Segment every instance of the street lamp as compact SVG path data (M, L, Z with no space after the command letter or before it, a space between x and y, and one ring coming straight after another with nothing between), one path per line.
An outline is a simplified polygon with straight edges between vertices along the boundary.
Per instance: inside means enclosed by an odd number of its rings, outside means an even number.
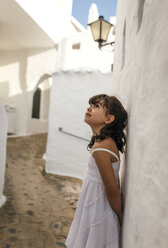
M114 25L110 23L106 21L105 21L103 16L99 16L99 19L98 20L88 24L90 26L92 33L94 41L98 42L99 49L101 49L102 46L105 46L111 44L111 45L114 44L114 41L112 42L102 44L102 43L107 41L108 35L112 26Z

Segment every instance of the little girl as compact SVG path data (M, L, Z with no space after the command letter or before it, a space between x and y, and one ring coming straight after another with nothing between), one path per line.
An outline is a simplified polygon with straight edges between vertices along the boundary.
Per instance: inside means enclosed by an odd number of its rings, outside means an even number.
M79 197L75 214L68 236L65 243L68 248L119 248L119 242L120 226L122 222L122 207L120 189L119 178L118 174L120 165L120 160L119 151L124 152L123 148L126 143L126 137L123 131L125 129L127 122L127 113L119 100L114 96L110 96L103 94L92 96L89 100L90 105L87 109L84 120L92 129L93 135L87 148L91 149L89 157L87 172L84 179Z

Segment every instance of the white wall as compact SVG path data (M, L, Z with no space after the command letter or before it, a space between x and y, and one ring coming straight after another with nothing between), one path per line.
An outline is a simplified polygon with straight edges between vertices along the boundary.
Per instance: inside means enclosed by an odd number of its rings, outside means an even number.
M168 28L167 23L168 1L136 0L118 1L117 16L116 41L113 88L120 96L128 112L128 119L127 148L125 168L125 173L123 173L123 184L124 216L122 230L122 248L166 248L168 243L168 237L167 233L168 227L168 169L167 165L168 157L168 133L167 129L168 125L168 85L167 81L168 77L168 69L167 71L168 59L167 47L168 41Z
M6 148L7 130L8 123L7 120L7 115L3 105L2 105L0 101L0 207L5 203L6 199L6 198L3 194L4 183L5 177L6 157Z
M42 0L44 1L39 0L33 1L35 0L15 0L35 21L50 37L56 43L58 43L61 38L66 36L70 33L71 27L70 21L71 21L72 4L73 0Z
M87 32L77 33L77 34L61 40L59 44L58 57L58 61L57 65L58 67L66 70L70 70L76 68L90 68L100 70L103 72L107 72L111 71L111 64L113 64L113 52L106 50L107 49L103 47L101 51L98 47L98 43L93 41L93 39L91 35L90 30L85 31ZM80 47L79 49L73 49L73 45L74 45L79 43Z
M34 120L31 119L33 99L33 94L36 89L40 79L46 74L51 74L55 69L57 58L57 53L56 49L48 49L44 48L42 49L33 49L10 51L0 51L0 99L4 105L14 105L16 110L13 120L10 117L9 128L12 124L15 135L16 134L25 134L37 132L36 125L31 125ZM47 126L42 119L38 123L38 132L47 131ZM8 115L11 117L11 114Z
M54 47L54 42L39 26L21 7L17 4L15 0L1 0L0 3L0 15L1 19L0 38L1 36L0 43L0 50L17 50L21 49L45 47L48 48ZM39 14L40 8L37 10ZM36 4L37 0L33 3ZM45 18L46 21L49 18ZM34 11L34 6L32 8ZM31 1L27 1L27 3L29 2ZM41 3L43 2L42 0Z
M8 132L18 135L22 135L40 132L47 132L48 128L47 115L47 109L49 97L49 90L44 90L41 99L40 119L31 119L32 113L33 95L42 79L46 80L45 75L51 75L54 70L58 67L62 69L68 70L76 68L89 68L98 69L104 72L110 71L113 60L112 53L107 51L100 51L92 38L90 33L82 27L78 21L71 17L72 4L72 0L61 0L37 1L29 0L31 1L19 0L13 1L11 6L10 0L7 3L3 1L2 6L3 18L3 28L1 36L3 37L3 44L0 50L0 99L7 109L10 109L8 116L9 123ZM72 49L72 45L80 42L80 50ZM33 36L30 40L31 30L36 30L39 35ZM25 26L29 29L24 38L24 30L18 31ZM54 48L53 40L57 43L62 37L66 37ZM10 21L8 24L6 18L10 12ZM41 42L39 37L45 38L45 43ZM8 37L8 33L13 34ZM18 19L14 18L17 14ZM39 48L32 48L38 46L39 43ZM8 40L10 42L4 42ZM47 45L52 48L48 48Z
M85 170L87 166L87 161L88 155L87 146L89 142L68 135L60 132L57 128L62 127L64 131L90 140L92 134L89 126L84 121L84 115L88 106L88 101L91 96L102 93L111 94L112 90L112 72L104 74L98 71L85 71L74 72L76 71L58 71L53 76L53 81L50 96L49 121L49 126L47 147L46 160L46 172L76 177L83 178Z
M31 119L32 111L33 95L39 84L42 84L42 79L47 80L47 75L51 75L54 70L58 67L64 70L78 68L86 68L99 69L104 72L110 71L113 60L112 53L107 51L101 51L97 48L97 44L95 44L89 34L87 33L83 33L77 34L65 39L60 42L58 51L55 49L49 49L45 48L41 49L30 49L7 51L0 51L0 99L5 105L7 104L11 107L15 107L15 112L8 113L9 121L9 132L18 135L35 133L40 132L47 132L48 126L47 117L47 110L49 95L49 91L45 90L45 94L42 94L41 109L40 111L41 115L41 119ZM80 50L72 49L72 45L80 42Z

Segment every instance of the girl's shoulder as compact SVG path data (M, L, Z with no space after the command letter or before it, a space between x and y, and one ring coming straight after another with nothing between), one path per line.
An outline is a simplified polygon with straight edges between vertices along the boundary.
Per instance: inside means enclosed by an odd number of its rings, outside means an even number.
M95 142L92 148L92 149L99 148L103 148L111 151L115 153L119 158L120 159L119 151L115 142L112 138L106 137L108 138L106 138L103 140ZM116 158L112 155L113 158L112 159L113 161L111 162L116 162Z

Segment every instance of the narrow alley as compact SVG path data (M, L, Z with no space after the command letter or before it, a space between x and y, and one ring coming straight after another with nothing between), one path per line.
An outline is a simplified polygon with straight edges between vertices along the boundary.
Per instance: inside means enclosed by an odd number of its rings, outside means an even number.
M45 160L42 159L43 155L45 152L47 136L45 133L36 135L21 137L9 137L7 143L7 158L4 194L7 198L6 204L0 209L0 248L30 248L54 248L65 247L64 242L74 215L77 201L81 185L81 180L75 178L46 174L44 169L45 165Z

